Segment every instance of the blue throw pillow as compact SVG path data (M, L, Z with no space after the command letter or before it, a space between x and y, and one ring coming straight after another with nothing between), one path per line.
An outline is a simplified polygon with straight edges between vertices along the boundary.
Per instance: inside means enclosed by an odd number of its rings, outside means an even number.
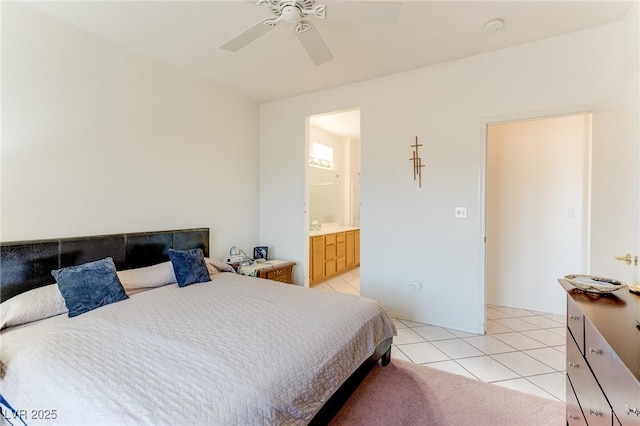
M99 307L129 298L118 278L113 260L109 257L104 259L79 265L52 271L68 310L68 317L74 317Z
M169 255L179 287L183 287L195 283L207 282L211 281L209 273L204 260L204 256L201 249L195 249L184 251L169 249Z

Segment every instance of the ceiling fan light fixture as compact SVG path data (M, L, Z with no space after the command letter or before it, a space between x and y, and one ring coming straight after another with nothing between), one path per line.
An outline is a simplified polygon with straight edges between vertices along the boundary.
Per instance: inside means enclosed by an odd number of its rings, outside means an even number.
M258 6L266 6L274 17L259 22L220 46L221 48L235 53L279 25L283 21L294 26L293 30L304 49L315 65L320 65L332 59L333 56L313 22L313 18L326 19L326 4L316 4L316 0L254 0ZM352 20L386 24L394 24L398 19L402 3L395 1L377 1L345 0L337 1L329 6L332 10L330 14L331 19L346 21Z
M281 16L282 20L288 23L295 23L299 22L302 17L302 13L301 9L296 6L288 5L282 9Z

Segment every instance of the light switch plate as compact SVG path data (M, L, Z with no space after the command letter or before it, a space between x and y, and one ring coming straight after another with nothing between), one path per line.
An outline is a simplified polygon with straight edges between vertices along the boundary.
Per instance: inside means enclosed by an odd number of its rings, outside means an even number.
M456 207L454 213L455 218L466 218L467 216L467 208L465 207Z

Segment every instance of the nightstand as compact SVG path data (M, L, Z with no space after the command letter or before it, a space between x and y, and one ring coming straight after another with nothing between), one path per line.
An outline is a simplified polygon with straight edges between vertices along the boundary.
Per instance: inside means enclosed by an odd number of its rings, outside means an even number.
M244 275L251 276L291 284L293 283L293 273L292 273L295 262L274 259L261 263L256 263L246 266L239 266L237 269L237 273Z

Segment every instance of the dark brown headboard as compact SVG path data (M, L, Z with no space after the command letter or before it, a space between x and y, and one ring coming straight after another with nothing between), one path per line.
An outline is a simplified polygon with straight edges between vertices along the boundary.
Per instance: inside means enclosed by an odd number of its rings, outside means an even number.
M191 229L92 236L84 237L0 243L0 301L4 301L23 292L55 282L51 274L52 270L80 264L105 258L112 257L118 270L147 266L168 260L168 249L185 250L201 247L205 256L209 256L209 228Z

